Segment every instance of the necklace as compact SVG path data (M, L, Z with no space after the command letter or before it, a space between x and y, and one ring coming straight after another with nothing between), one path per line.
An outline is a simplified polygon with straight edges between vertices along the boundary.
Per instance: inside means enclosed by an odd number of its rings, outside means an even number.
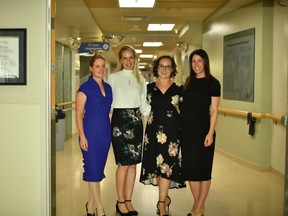
M122 74L128 81L130 87L131 84L131 79L133 75L129 76L127 76L122 70Z

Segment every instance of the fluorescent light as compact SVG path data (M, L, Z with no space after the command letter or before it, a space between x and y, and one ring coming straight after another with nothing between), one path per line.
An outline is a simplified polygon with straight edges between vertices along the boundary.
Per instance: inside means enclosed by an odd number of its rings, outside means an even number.
M145 47L159 47L163 45L163 43L161 42L144 42L143 45Z
M153 54L142 54L138 57L143 58L153 58Z
M155 3L155 0L119 0L119 7L121 8L125 7L123 8L153 8Z
M170 31L174 28L175 24L149 24L148 27L148 29L146 30L151 31Z
M144 65L144 66L148 64L145 62L139 62L139 65Z
M147 68L143 65L140 65L139 68L140 69L144 69Z
M122 16L122 20L127 21L135 21L133 22L138 21L147 21L150 19L146 16Z
M135 52L138 53L142 53L142 50L140 49L135 49Z

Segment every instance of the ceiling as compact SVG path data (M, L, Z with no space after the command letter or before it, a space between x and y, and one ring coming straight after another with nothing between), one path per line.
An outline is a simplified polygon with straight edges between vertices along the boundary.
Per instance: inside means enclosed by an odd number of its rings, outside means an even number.
M181 50L176 44L187 44L202 47L202 23L212 18L257 1L258 0L163 0L156 0L154 8L131 8L119 8L118 0L56 0L56 40L67 44L68 38L64 39L57 38L57 23L69 27L71 31L71 37L75 37L80 36L82 42L103 42L110 37L111 49L101 53L111 62L117 62L117 53L122 46L128 44L133 46L134 48L143 50L142 54L151 54L158 56L165 54L173 55ZM173 30L169 32L153 31L148 32L147 27L149 23L153 23L168 24L172 23L176 25ZM163 46L155 48L144 48L142 45L144 41L154 42L163 41ZM143 17L141 21L128 21L123 18L127 18ZM146 62L151 63L153 59L140 59L141 62ZM113 35L123 39L119 41L112 39Z

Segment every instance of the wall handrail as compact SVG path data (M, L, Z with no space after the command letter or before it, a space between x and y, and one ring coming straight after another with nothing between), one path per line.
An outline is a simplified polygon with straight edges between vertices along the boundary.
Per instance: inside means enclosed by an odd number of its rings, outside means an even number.
M258 119L271 119L274 123L281 122L281 119L282 117L278 115L269 113L259 113L251 112L252 113L252 117ZM230 109L219 107L218 108L218 112L220 113L234 115L243 117L247 118L247 116L250 112L239 110ZM75 104L75 101L69 101L65 102L57 103L56 106L60 106L65 107L63 106L71 105ZM65 112L68 111L75 110L75 107L71 107L63 109Z
M57 102L56 107L62 107L64 112L71 111L71 110L75 110L75 107L71 106L76 103L74 102L76 101L66 101L68 102L64 102L58 103ZM69 105L72 107L66 108L63 107L68 106Z
M281 116L269 113L255 113L251 112L253 118L260 119L265 118L273 120L273 122L277 123L278 121L281 122ZM229 114L233 115L242 116L247 118L248 113L251 113L249 112L240 110L236 110L230 109L219 107L218 110L218 112L225 114Z
M57 103L56 106L64 106L68 105L75 104L75 101L69 101L67 102Z

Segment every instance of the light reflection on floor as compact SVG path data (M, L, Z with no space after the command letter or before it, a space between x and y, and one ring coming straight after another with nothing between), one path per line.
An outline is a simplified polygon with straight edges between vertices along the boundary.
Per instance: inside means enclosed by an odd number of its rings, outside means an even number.
M284 178L269 172L261 172L237 163L216 152L215 156L211 189L206 204L205 216L279 216L283 215L284 193ZM56 155L57 167L56 174L57 178L56 181L57 199L56 204L57 212L57 216L82 216L86 215L84 206L87 199L87 184L82 181L82 156L77 143L77 135L73 135L71 139L67 140L64 145L64 150L57 151ZM137 169L137 174L133 198L134 207L139 211L139 215L148 216L156 215L156 205L158 198L158 191L156 187L144 185L138 181L139 177L140 164ZM106 216L112 216L117 215L115 212L116 194L115 185L115 173L116 167L113 152L111 147L105 171L106 178L101 183L102 197L102 201L105 207ZM189 187L182 189L176 189L170 190L169 194L172 200L170 211L170 216L186 216L190 209L193 203Z

